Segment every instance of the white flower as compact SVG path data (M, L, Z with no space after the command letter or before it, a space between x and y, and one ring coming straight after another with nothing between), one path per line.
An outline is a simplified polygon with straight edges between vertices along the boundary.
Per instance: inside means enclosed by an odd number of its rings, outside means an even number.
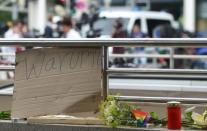
M188 113L192 111L197 107L195 106L188 108L183 112Z

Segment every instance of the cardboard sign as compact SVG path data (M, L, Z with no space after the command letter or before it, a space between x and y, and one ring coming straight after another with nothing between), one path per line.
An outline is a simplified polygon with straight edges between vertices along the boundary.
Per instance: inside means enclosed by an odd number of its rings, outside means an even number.
M15 84L13 100L12 109L12 118L26 118L34 116L46 115L67 114L77 112L88 112L93 111L98 108L98 105L100 101L101 83L101 57L102 57L100 48L43 48L39 49L30 50L17 54L16 60L15 79Z

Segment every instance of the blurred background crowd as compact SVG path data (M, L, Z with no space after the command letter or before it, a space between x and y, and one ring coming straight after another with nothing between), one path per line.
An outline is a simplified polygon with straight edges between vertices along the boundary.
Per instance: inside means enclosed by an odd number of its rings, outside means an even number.
M207 0L0 0L0 37L12 39L13 38L64 38L71 39L90 38L203 38L207 37ZM164 68L169 68L169 59L162 58L156 59L142 57L144 58L115 58L111 59L110 66L115 67L141 67ZM112 54L169 54L170 50L167 48L136 48L112 47L109 52ZM207 68L207 62L204 60L175 60L174 68L205 69ZM176 48L174 54L201 55L207 55L207 48ZM23 50L23 48L15 47L1 47L1 52L5 53L12 52L17 52ZM1 58L1 63L6 63L14 64L15 59L8 56L6 56Z
M39 37L50 38L70 37L65 35L66 31L63 27L68 26L73 29L72 32L77 31L76 36L85 38L104 37L119 37L142 38L146 37L155 38L166 37L170 38L175 37L206 37L205 29L207 26L205 19L207 12L204 7L207 2L204 0L152 0L77 0L0 0L0 37L9 37L6 33L9 29L11 34L11 28L14 33L12 37L35 38ZM126 31L125 34L117 35L116 33L120 30Z

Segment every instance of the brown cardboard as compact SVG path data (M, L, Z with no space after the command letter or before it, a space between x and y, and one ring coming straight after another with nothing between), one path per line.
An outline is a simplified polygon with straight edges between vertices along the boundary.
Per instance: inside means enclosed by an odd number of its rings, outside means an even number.
M37 49L25 51L18 54L16 58L15 81L15 85L13 98L12 111L12 118L25 118L34 116L49 115L53 115L67 113L82 112L86 112L95 111L97 108L100 101L101 83L101 48L40 48L42 49Z

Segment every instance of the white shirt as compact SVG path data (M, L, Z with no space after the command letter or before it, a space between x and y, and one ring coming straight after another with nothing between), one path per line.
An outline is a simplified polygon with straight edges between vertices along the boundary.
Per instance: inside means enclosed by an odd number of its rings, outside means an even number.
M80 34L76 31L73 29L71 29L68 33L67 31L66 38L70 38L74 39L81 38Z
M22 37L20 33L14 33L14 32L12 28L10 29L5 33L4 37L6 38L13 39L17 39ZM1 47L2 54L3 53L15 53L16 51L16 47ZM15 57L13 56L3 56L3 57L5 60L14 64L15 62Z
M10 29L5 33L4 38L8 38L12 39L21 38L22 37L20 33L14 33L13 29Z

